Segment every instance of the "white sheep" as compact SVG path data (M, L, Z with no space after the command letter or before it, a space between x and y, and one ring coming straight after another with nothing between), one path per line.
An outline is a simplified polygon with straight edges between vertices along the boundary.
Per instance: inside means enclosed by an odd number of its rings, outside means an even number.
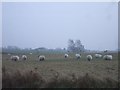
M92 60L92 55L87 55L87 59L88 61Z
M18 61L19 60L19 56L15 55L16 56L11 56L11 60Z
M97 58L101 58L103 56L100 54L95 54L96 59Z
M76 58L79 59L81 58L81 55L79 54L75 54Z
M32 53L28 53L31 55L32 55Z
M27 60L27 56L26 55L22 55L22 60Z
M65 54L64 57L67 58L68 56L68 54Z
M112 60L112 55L104 55L103 59L106 60Z
M40 55L38 56L40 61L41 61L45 60L45 56L44 55Z
M11 55L9 52L8 55Z

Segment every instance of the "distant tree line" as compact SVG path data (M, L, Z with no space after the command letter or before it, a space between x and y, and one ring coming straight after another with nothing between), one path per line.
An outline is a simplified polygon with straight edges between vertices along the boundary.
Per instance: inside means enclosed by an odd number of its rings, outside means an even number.
M50 49L42 47L36 48L35 49L29 48L24 48L24 49L14 46L8 46L6 47L2 47L2 53L9 53L18 54L22 54L26 53L24 54L29 53L27 54L31 53L38 54L45 53L49 53L53 54L51 53L55 54L60 53L64 53L68 51L64 50L64 48L62 49L60 48Z
M25 48L23 49L16 46L12 46L2 47L2 53L32 53L30 52L35 53L43 53L47 52L52 53L64 53L71 52L75 52L79 53L80 52L84 52L85 51L84 44L83 46L80 40L73 41L72 39L69 39L68 41L68 45L67 49L65 48L62 49L62 48L49 49L44 47L39 47L34 49L30 48Z

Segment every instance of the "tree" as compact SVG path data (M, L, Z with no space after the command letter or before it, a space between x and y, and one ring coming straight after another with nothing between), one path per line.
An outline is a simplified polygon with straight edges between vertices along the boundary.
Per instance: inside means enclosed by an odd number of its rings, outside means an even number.
M83 52L85 50L83 45L82 44L80 40L76 40L75 42L75 46L76 52Z
M72 53L75 49L75 44L73 40L71 39L69 39L68 42L68 51L72 51Z
M75 42L71 39L69 39L68 42L68 51L73 52L77 52L77 53L85 51L84 46L84 44L83 46L80 40L76 40Z

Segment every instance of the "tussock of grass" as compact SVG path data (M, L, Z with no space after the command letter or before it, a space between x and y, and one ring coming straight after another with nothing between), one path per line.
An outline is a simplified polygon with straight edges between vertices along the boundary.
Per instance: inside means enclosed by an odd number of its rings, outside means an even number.
M86 87L89 88L114 88L118 87L118 82L113 80L109 78L105 78L102 80L99 79L91 76L88 74L84 75L86 76L80 77L79 77L77 81L77 86L76 84L77 87L86 88Z
M86 75L78 77L78 78L74 75L73 74L71 79L66 77L62 77L57 79L58 78L53 78L49 83L48 82L46 86L48 87L57 88L67 87L70 88L117 88L118 86L118 82L113 80L109 78L105 78L104 80L96 79L98 78L93 77L86 73Z
M45 87L50 88L48 87L53 88L64 88L62 87L67 88L117 88L118 86L118 82L113 80L109 78L105 78L104 80L101 80L91 76L87 73L83 76L78 77L73 73L71 76L71 78L67 77L59 76L59 73L57 72L53 75L53 79L52 77L49 81L44 80L42 76L39 74L41 73L39 73L34 70L30 70L23 73L18 70L16 72L12 73L8 72L4 66L2 69L2 76L3 74L2 81L2 87L5 88L17 88L15 87L20 88L47 88Z
M27 87L31 88L35 88L36 86L36 88L41 87L43 82L44 82L44 79L37 73L31 70L32 71L28 71L24 73L22 73L18 70L14 73L7 72L4 70L6 70L4 66L2 76L2 87L5 88L14 88L12 87L17 88L17 87L22 88L29 88Z

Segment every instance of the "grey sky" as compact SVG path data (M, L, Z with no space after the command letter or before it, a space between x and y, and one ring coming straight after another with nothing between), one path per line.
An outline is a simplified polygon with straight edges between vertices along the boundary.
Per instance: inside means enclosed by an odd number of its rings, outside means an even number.
M110 2L104 3L97 2L83 3L39 3L28 3L30 2L24 3L17 2L15 3L3 3L2 12L2 24L3 32L2 30L3 36L3 46L14 45L12 46L17 46L23 48L29 47L34 48L39 47L54 48L58 48L58 47L62 48L67 47L68 39L74 39L72 40L80 39L82 43L85 47L86 49L97 50L101 50L108 49L113 50L118 48L118 7L117 3L108 3Z
M2 3L0 3L0 47L2 47ZM0 49L0 51L1 51L1 50Z

